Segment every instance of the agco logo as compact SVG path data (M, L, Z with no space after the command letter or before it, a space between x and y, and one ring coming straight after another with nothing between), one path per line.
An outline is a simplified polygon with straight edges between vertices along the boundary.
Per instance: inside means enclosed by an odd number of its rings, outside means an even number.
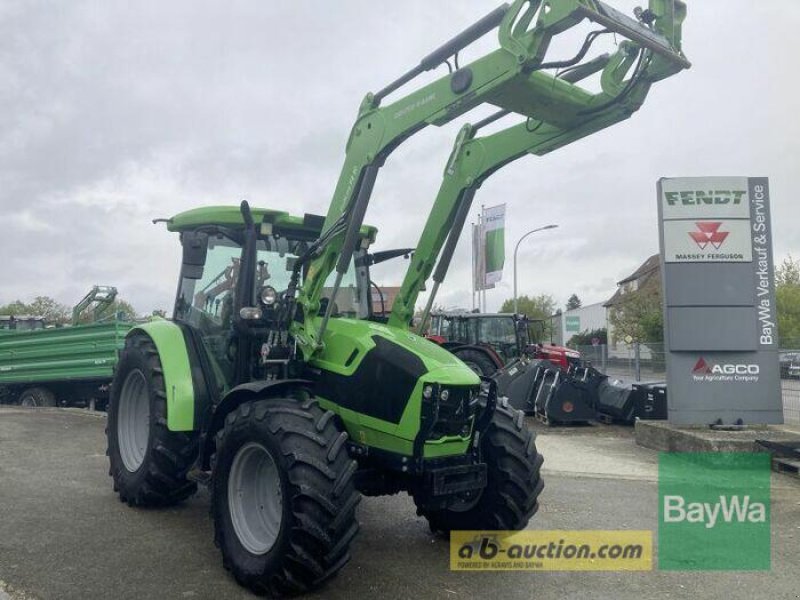
M718 251L730 233L719 230L722 224L721 222L695 222L698 231L692 231L688 233L702 251L710 244Z
M753 382L757 381L760 373L760 366L756 364L732 363L709 363L702 357L700 357L693 368L692 373L696 380L711 381L734 381Z

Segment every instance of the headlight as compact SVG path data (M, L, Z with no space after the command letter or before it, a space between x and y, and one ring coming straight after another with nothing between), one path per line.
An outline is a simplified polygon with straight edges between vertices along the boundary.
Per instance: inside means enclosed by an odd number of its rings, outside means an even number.
M266 306L270 306L274 305L277 299L277 292L272 286L266 286L261 289L260 296L260 301Z
M422 394L424 399L429 400L430 400L433 394L433 387L430 385L426 385L423 390Z
M240 311L240 318L244 320L258 320L262 318L262 312L260 308L256 307L243 307Z
M450 394L449 390L445 389L443 389L440 393L440 400L443 402L447 402L449 398Z

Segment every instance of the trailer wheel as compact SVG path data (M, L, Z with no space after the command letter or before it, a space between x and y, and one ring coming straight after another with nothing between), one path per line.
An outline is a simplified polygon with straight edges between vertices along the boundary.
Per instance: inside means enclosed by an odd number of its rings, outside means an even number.
M498 369L497 365L491 359L488 355L481 351L470 349L466 349L460 350L456 349L452 353L463 362L478 375L484 377L489 377L495 373Z
M187 480L186 475L196 456L198 448L197 435L192 432L173 432L168 429L165 386L158 351L150 338L143 334L134 334L127 339L125 349L121 352L108 406L108 422L106 430L111 475L120 498L131 506L162 506L174 504L191 496L196 490L196 484Z
M322 410L314 399L277 398L244 403L226 417L224 427L216 436L216 453L213 459L212 511L216 545L221 549L224 565L240 584L259 594L285 595L302 593L317 587L338 572L350 559L349 545L359 529L354 511L361 497L354 487L355 462L349 457L346 445L347 435L337 424L332 412Z
M513 408L503 399L498 403L491 423L484 437L481 447L483 460L487 465L487 485L477 500L442 510L426 510L421 502L417 502L418 513L427 519L432 531L446 535L455 530L500 530L515 531L524 528L539 507L538 498L544 486L540 473L543 457L537 452L534 433L525 426L523 413Z
M20 406L28 408L37 407L57 407L57 401L53 393L48 389L40 387L28 388L20 395L19 400Z

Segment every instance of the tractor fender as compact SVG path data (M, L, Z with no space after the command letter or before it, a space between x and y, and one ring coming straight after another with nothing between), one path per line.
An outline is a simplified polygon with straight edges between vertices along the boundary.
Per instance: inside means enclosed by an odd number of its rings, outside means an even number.
M443 348L444 348L452 352L454 350L463 346L465 346L466 345L460 342L446 341L440 344Z
M138 325L127 333L126 338L137 333L142 333L150 337L157 349L162 368L167 398L167 426L170 431L191 431L195 429L195 392L187 344L181 327L172 321L160 319L147 323Z
M214 450L214 439L217 432L223 427L226 416L235 410L242 404L249 401L269 397L277 397L285 394L293 390L301 389L308 391L313 385L313 381L302 379L287 379L276 381L266 380L244 383L233 388L226 394L215 408L202 450L203 454L202 459L204 463L209 459Z

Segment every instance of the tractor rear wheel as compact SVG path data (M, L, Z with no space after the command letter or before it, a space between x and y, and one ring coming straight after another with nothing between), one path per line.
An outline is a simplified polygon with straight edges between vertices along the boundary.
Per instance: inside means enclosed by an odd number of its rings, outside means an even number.
M482 457L487 466L487 486L476 500L442 510L428 510L418 501L418 513L427 519L432 531L446 535L455 530L498 530L515 531L524 528L539 507L538 498L544 486L540 473L543 457L537 452L534 433L525 426L523 413L509 406L506 400L502 398L498 403L490 425L481 442Z
M192 432L172 432L167 427L166 394L162 368L157 349L150 338L143 334L134 334L127 339L125 349L121 352L108 406L107 439L111 475L120 498L131 506L162 506L174 504L191 496L196 490L196 484L187 480L186 475L196 456L198 449L197 435Z
M495 373L498 369L497 365L494 362L487 354L481 351L471 349L457 350L452 351L456 356L478 375L484 377L489 377Z
M57 406L57 401L53 393L48 389L40 387L34 387L25 390L19 397L19 402L20 406L28 408L39 407L53 407Z
M361 497L354 487L355 462L349 457L346 445L347 435L338 425L332 412L322 410L315 399L275 398L244 403L226 417L224 427L216 436L216 453L213 460L212 510L216 545L221 549L224 565L240 584L259 594L288 595L306 592L320 585L339 571L350 559L349 545L359 529L354 512Z

